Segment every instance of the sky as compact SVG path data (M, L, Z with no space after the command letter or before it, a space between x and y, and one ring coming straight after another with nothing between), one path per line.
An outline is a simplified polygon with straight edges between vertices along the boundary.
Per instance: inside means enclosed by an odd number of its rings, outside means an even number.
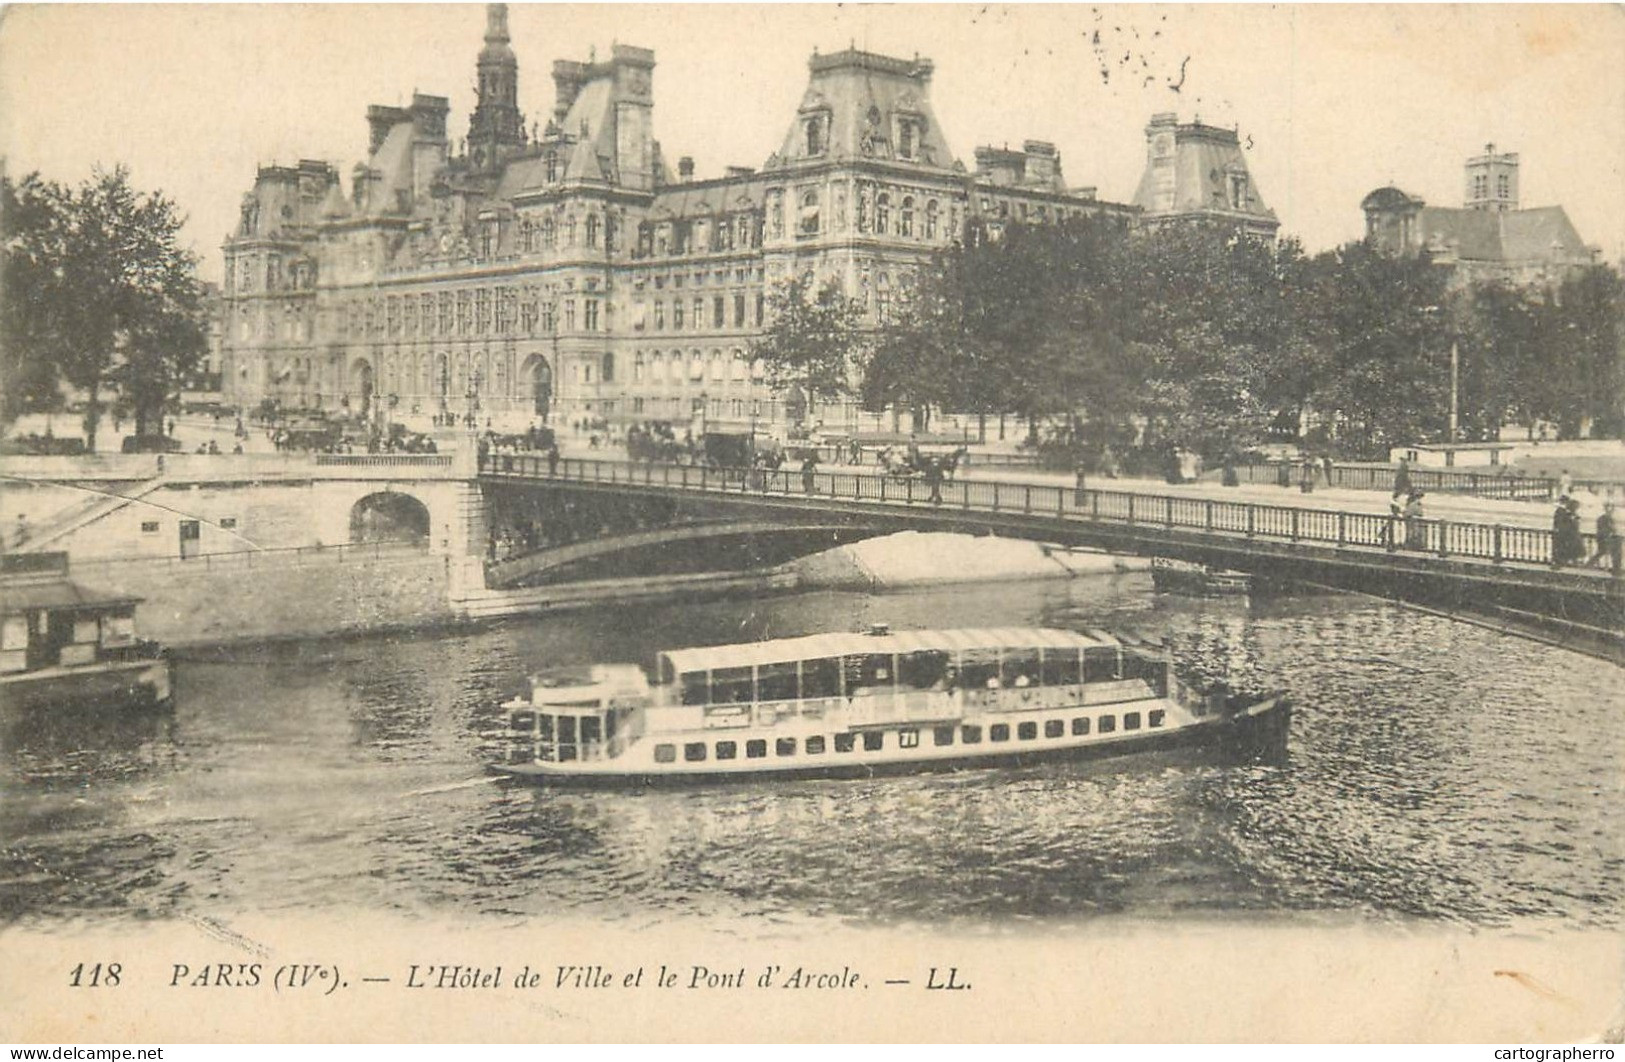
M1097 187L1101 199L1129 201L1145 163L1145 122L1157 111L1239 129L1259 195L1311 252L1362 236L1361 198L1389 183L1438 205L1461 205L1463 161L1489 143L1520 155L1523 206L1564 205L1583 238L1616 264L1625 256L1625 11L1620 5L1361 6L815 5L511 5L512 44L520 62L520 105L530 119L544 122L553 110L552 61L606 55L616 41L655 49L654 128L668 162L690 154L699 177L720 176L728 164L759 166L780 146L806 84L808 56L849 47L934 60L931 102L953 152L969 166L975 146L1041 139L1058 145L1069 185ZM368 104L404 104L415 90L450 97L452 136L465 132L486 16L481 5L46 5L0 9L0 155L13 178L32 171L76 183L98 166L127 165L137 186L170 194L189 218L185 232L206 278L219 279L221 253L258 165L321 158L348 172L366 153Z

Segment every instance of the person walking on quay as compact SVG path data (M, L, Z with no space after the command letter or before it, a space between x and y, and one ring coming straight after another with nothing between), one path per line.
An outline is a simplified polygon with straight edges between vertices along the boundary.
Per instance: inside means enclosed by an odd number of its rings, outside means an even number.
M560 457L559 450L556 441L549 445L546 456L548 467L548 473L550 477L556 476Z
M1421 551L1426 549L1426 530L1423 523L1424 515L1422 500L1424 496L1421 492L1411 491L1403 510L1403 516L1406 536L1405 541L1406 548Z
M1312 459L1306 458L1302 466L1300 480L1300 492L1305 494L1310 493L1315 489L1316 462Z
M1570 471L1565 468L1560 471L1557 490L1559 499L1569 498L1572 494L1573 482Z
M1411 492L1411 477L1408 461L1402 457L1397 463L1392 493L1395 498L1406 496Z
M801 479L804 493L809 495L815 492L815 476L818 459L816 452L809 451L803 459L801 466Z

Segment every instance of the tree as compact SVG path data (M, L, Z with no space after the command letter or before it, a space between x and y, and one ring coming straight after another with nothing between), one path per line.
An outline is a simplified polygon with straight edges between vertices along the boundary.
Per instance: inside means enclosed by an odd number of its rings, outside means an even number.
M0 423L9 423L25 411L52 411L62 406L57 369L60 352L54 349L56 338L55 264L62 256L60 247L62 202L66 193L58 186L31 175L16 183L0 176L0 404Z
M810 397L830 401L852 392L857 368L863 363L870 339L863 325L863 309L856 300L846 297L837 282L831 280L814 290L811 275L795 276L772 293L769 302L770 321L761 336L750 343L750 357L763 361L769 383L782 392L796 387Z
M1451 325L1447 309L1446 275L1426 258L1392 258L1361 242L1317 257L1313 263L1318 276L1308 313L1314 318L1308 324L1323 352L1322 373L1311 399L1318 410L1336 416L1356 452L1372 456L1385 455L1389 445L1444 437L1447 422Z
M135 413L137 433L147 433L162 420L164 406L206 347L201 293L193 256L178 244L183 218L162 192L141 193L132 188L123 167L100 173L76 189L67 189L32 176L5 191L5 205L22 209L16 228L7 221L4 306L7 376L26 384L22 404L45 401L45 380L54 388L63 382L85 393L84 427L87 445L93 449L107 389L115 386Z

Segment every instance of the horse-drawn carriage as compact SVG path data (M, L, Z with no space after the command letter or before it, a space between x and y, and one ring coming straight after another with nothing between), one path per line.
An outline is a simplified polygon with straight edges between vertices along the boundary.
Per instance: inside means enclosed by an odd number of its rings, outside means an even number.
M962 463L968 453L968 447L960 446L950 451L926 452L916 447L901 448L888 446L878 451L876 457L877 463L887 476L900 480L905 480L918 476L928 478L935 476L944 481L952 481L958 466Z

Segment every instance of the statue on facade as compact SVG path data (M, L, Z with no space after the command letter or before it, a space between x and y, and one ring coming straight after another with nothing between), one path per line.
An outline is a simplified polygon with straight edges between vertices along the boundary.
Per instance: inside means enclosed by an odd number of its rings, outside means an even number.
M259 204L256 196L252 193L246 193L243 198L241 209L241 235L248 236L256 234L259 209Z

